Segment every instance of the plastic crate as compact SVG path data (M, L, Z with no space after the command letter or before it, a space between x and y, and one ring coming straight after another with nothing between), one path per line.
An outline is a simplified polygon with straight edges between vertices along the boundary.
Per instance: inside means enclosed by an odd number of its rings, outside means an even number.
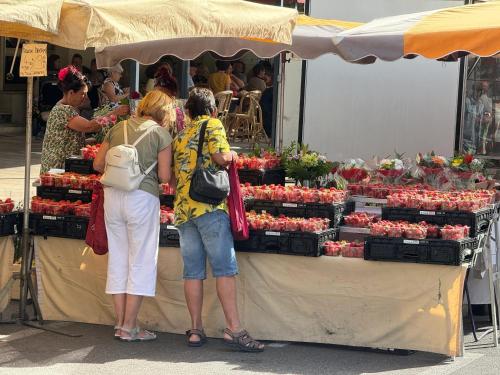
M240 183L249 183L254 186L263 185L285 185L285 180L286 174L284 168L275 168L277 169L260 170L240 169L238 171Z
M160 230L159 245L162 247L180 247L179 238L179 232L174 226L165 224L161 224L160 226Z
M449 265L459 266L463 263L471 260L478 243L478 239L468 238L463 240L457 241L435 239L417 240L411 240L399 238L373 237L368 237L365 243L365 260L419 263Z
M289 217L318 218L326 218L330 219L330 227L335 227L339 225L341 221L345 207L345 203L332 204L310 203L289 203L276 201L260 200L252 200L246 207L247 210L253 210L257 212L262 212L264 211L274 216L284 215Z
M81 157L74 156L66 159L65 162L65 171L70 172L82 174L99 174L93 168L93 160L88 160Z
M174 203L175 195L169 195L161 194L160 197L160 203L162 206L166 206L172 208L174 207Z
M493 206L474 212L456 211L430 211L407 208L382 208L382 220L405 220L411 222L418 222L423 221L441 226L447 225L466 225L470 227L470 236L475 237L479 234L486 232L493 217L495 211Z
M19 225L21 223L20 219L21 213L17 211L13 212L4 214L0 214L0 236L7 236L15 234L23 227Z
M332 228L318 233L300 232L285 232L263 231L255 231L251 230L249 239L244 241L235 241L235 247L237 251L280 254L289 255L296 255L316 257L322 255L322 246L325 241L337 240L338 234L338 229Z
M37 186L37 196L46 199L52 199L57 201L64 200L72 201L76 201L80 200L84 203L90 203L92 200L92 191L88 190L76 189L61 187Z
M58 237L76 239L85 239L88 225L89 219L84 217L70 216L55 216L39 214L32 214L30 216L30 229L33 234L48 237Z

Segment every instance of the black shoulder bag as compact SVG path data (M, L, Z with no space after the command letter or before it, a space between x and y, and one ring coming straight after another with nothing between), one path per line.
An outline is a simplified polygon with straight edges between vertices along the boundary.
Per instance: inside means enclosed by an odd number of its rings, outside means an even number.
M192 200L213 205L218 205L226 199L230 191L229 178L227 171L224 169L213 171L203 168L203 155L202 153L206 129L208 122L208 120L202 124L199 135L197 157L197 163L191 179L189 195Z

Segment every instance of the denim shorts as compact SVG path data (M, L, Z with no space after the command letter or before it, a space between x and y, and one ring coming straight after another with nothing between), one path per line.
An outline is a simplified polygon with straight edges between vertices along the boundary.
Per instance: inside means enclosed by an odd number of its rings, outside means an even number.
M191 220L178 226L180 238L180 244L184 265L184 270L183 275L184 279L195 279L202 280L206 279L206 259L208 258L212 271L213 278L238 275L238 268L234 248L234 244L228 214L220 209Z

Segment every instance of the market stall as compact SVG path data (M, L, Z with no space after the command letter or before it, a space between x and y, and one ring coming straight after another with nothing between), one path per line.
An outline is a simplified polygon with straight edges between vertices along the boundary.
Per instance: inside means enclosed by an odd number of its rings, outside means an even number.
M397 348L433 352L453 356L462 355L461 328L462 290L466 268L436 265L370 262L359 259L336 257L306 257L249 253L238 253L240 272L238 279L238 300L243 324L259 339L324 343L375 348ZM40 305L45 320L63 320L113 325L112 300L104 291L106 278L107 256L97 256L81 240L36 237L35 242ZM161 247L159 252L158 263L157 296L146 300L139 316L141 323L146 327L160 331L182 334L189 325L189 316L184 298L182 274L182 259L178 248ZM215 291L215 279L209 278L206 282L204 319L206 333L212 337L220 337L224 328L223 315Z

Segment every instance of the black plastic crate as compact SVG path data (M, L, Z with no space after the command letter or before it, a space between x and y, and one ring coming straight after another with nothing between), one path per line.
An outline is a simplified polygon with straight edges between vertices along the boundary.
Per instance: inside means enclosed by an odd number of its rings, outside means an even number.
M30 213L30 229L33 234L48 237L57 237L77 239L85 239L88 225L89 219L84 217L70 216L56 216Z
M7 236L15 234L22 228L20 225L21 223L20 218L22 214L17 211L13 212L4 214L0 214L0 236Z
M479 234L486 232L493 217L494 213L494 206L474 212L456 211L430 211L407 208L390 208L386 207L382 209L382 220L405 220L411 222L418 222L423 221L441 226L447 225L466 225L470 227L470 236L475 237Z
M171 195L161 194L160 197L160 203L162 206L166 206L172 208L174 207L174 203L175 195Z
M160 232L159 245L162 247L180 247L179 240L179 232L174 226L165 224L161 224L160 227Z
M332 228L319 233L299 232L279 232L258 230L258 231L251 230L249 239L244 241L235 241L235 247L237 251L268 253L291 255L296 255L316 257L322 255L322 246L325 241L329 241L336 240L338 236L338 229Z
M458 241L434 239L418 240L412 240L400 238L374 237L368 237L365 243L365 260L419 263L449 265L459 266L463 263L471 260L478 243L477 239L469 238Z
M333 204L311 203L291 203L275 201L261 200L252 200L246 207L247 210L253 210L257 212L262 212L264 211L274 216L284 215L288 217L319 218L326 218L330 219L330 227L335 227L339 225L342 219L345 207L344 203Z
M240 169L238 171L240 183L249 183L254 186L263 185L285 185L285 180L286 174L284 168L274 168L276 169L260 170Z
M66 159L65 162L65 171L70 172L82 174L99 174L93 168L93 160L88 160L81 157L74 156Z
M46 199L52 199L57 201L64 200L72 201L76 201L80 200L84 203L90 203L92 200L92 190L75 189L63 187L37 186L37 196Z

